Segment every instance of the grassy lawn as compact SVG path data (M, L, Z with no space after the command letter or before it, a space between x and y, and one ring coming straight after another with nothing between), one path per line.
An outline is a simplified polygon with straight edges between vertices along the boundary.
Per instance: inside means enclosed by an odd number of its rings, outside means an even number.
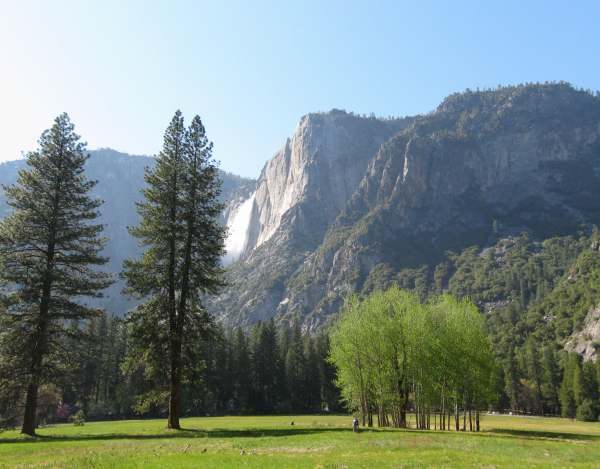
M166 430L164 420L129 421L88 423L84 426L60 425L40 429L38 439L23 438L16 432L0 433L0 468L260 468L411 468L415 467L442 468L556 467L565 468L600 468L600 423L584 423L561 419L485 416L482 422L483 431L478 434L432 431L400 430L365 430L356 435L350 430L351 418L340 416L236 417L192 418L182 420L185 430L179 432Z

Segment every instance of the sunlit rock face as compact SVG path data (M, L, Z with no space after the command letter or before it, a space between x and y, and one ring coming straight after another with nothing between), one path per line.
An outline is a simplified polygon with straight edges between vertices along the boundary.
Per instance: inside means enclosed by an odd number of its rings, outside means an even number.
M275 155L266 163L257 182L255 193L231 213L227 222L230 232L227 242L228 252L227 261L249 257L254 250L273 237L290 211L307 204L318 207L320 223L306 227L307 231L322 232L335 218L357 188L374 151L396 131L405 126L410 121L404 119L382 120L358 117L342 111L333 111L327 113L309 114L302 118L293 135Z
M281 295L284 282L307 255L319 246L327 230L358 188L371 159L381 145L397 132L411 123L413 119L392 119L386 120L356 116L342 111L335 110L327 113L310 114L302 118L293 134L263 168L253 195L232 209L227 219L229 234L226 245L228 252L224 262L231 265L229 271L229 287L215 300L214 308L233 318L232 311L251 314L244 322L252 322L270 317L287 303Z

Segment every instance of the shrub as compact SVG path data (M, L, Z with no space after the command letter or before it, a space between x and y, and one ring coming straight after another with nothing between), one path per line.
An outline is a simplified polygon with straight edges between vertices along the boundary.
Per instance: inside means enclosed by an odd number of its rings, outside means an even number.
M595 421L598 415L597 410L594 405L592 401L586 398L577 408L576 417L578 420L587 421Z
M72 415L70 419L74 426L83 426L85 423L85 414L83 410L79 410L74 414Z

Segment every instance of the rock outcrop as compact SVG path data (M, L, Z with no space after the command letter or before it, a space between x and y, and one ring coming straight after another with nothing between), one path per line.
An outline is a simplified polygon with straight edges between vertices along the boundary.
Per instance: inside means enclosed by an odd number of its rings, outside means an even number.
M568 351L577 353L582 356L584 361L592 360L593 361L597 360L598 352L600 349L600 306L590 310L586 316L582 330L575 332L566 343L564 348Z

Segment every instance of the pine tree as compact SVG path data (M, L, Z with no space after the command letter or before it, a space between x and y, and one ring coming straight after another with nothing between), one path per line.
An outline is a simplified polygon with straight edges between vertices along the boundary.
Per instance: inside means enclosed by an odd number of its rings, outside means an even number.
M525 360L527 376L533 386L532 403L534 408L530 409L536 414L543 414L542 380L542 368L540 363L540 359L538 353L539 347L538 343L531 335L526 342L525 347Z
M300 412L305 411L306 397L307 399L306 378L307 366L301 330L299 325L295 325L288 335L287 348L284 352L283 360L285 377L285 386L289 400L290 410L293 412Z
M241 328L236 331L233 348L234 358L234 375L235 379L234 388L234 396L239 412L244 413L250 412L251 388L251 369L250 352L246 335Z
M27 168L21 171L16 185L4 189L12 214L0 223L0 271L4 281L11 286L2 339L11 341L10 357L4 357L3 363L10 364L12 373L0 373L2 380L20 380L26 387L26 394L22 433L35 435L38 392L41 385L50 381L57 370L58 348L69 321L92 317L95 312L74 298L97 295L110 284L110 277L94 269L108 260L99 255L106 241L100 237L102 225L94 224L101 201L90 197L89 193L96 183L85 178L84 165L89 156L85 154L85 147L65 113L55 119L53 126L41 135L38 150L27 155Z
M584 377L579 356L575 354L572 354L573 358L573 371L572 384L574 403L575 401L575 407L579 407L586 397L586 389Z
M516 363L516 359L514 355L514 350L511 348L504 366L504 373L505 383L504 390L510 402L510 407L512 411L517 411L519 407L519 403L518 399L519 395L519 391L518 372Z
M253 410L259 413L264 414L271 413L277 410L277 405L280 401L280 390L285 386L281 377L281 365L279 349L277 339L277 333L274 322L270 321L258 324L252 331L252 350L251 354L252 362L252 385L253 391L252 402Z
M331 412L335 412L344 410L342 402L340 389L335 384L337 379L336 368L328 359L330 352L330 346L329 335L325 333L317 337L317 342L316 346L318 351L319 359L319 369L321 388L321 398L323 402L324 409Z
M180 429L179 419L182 403L182 387L186 350L190 352L206 328L207 317L201 301L203 295L215 293L222 286L220 260L223 254L224 232L217 219L223 207L218 201L220 186L216 164L212 157L212 147L199 116L194 117L189 129L185 129L182 114L177 110L165 133L163 149L159 155L154 169L146 174L147 188L143 191L145 200L137 206L142 222L130 232L147 248L140 260L126 260L124 274L131 292L150 298L147 302L154 305L152 313L142 307L131 319L138 322L139 337L144 337L143 331L153 327L165 329L162 334L168 359L169 405L168 428ZM148 321L145 315L152 315L157 321ZM148 330L148 338L156 333Z
M576 401L574 389L574 380L575 370L578 366L578 360L576 354L569 354L566 358L563 373L563 378L561 383L560 392L561 415L564 417L574 418L576 413Z
M558 401L559 387L560 387L559 372L555 354L550 346L544 346L542 354L542 383L541 390L544 401L544 405L545 411L555 415L559 413L560 409L560 405Z
M312 337L306 335L304 343L305 369L304 376L304 384L305 394L303 408L309 412L321 412L321 385L320 362L315 342Z

